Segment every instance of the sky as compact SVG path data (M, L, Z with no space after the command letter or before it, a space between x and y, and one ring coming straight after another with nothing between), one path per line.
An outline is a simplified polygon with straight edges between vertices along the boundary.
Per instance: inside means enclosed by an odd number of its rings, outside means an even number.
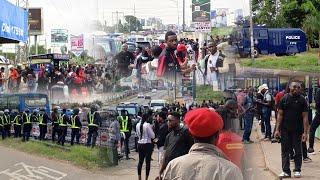
M48 38L39 38L42 39L49 39L51 29L59 28L68 29L71 34L79 34L89 30L89 23L93 20L98 18L100 21L105 22L109 25L116 22L116 11L119 11L119 18L121 18L125 15L133 15L135 6L135 13L136 17L146 19L149 17L154 17L161 18L164 24L175 24L179 21L180 25L182 25L182 0L29 0L29 7L41 7L43 10L44 36ZM245 15L249 15L249 0L211 0L211 9L218 8L227 8L231 10L238 9L243 9ZM186 4L186 24L190 24L191 20L191 4L192 0L185 0ZM7 0L15 4L16 0Z

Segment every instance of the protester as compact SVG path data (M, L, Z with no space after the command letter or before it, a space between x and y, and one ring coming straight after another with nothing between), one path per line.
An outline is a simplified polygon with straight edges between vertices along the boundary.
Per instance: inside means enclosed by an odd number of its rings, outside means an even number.
M242 180L242 174L239 168L229 161L227 159L221 151L214 145L218 137L220 131L223 127L223 121L220 115L212 111L207 108L198 108L200 109L193 110L187 113L186 116L185 121L195 141L195 143L191 148L188 154L179 157L169 162L165 170L163 177L164 180L175 179L184 179L182 180L191 179L204 179L208 180L223 179Z
M183 155L187 154L189 150L193 144L193 139L190 134L187 128L185 127L181 127L180 124L180 114L176 112L173 112L169 114L167 118L168 122L168 127L170 131L170 132L166 137L165 143L164 146L164 156L159 172L160 176L161 176L167 165L170 161L174 159Z
M276 127L275 137L281 137L281 146L282 168L283 172L278 176L281 178L291 177L290 162L290 157L289 155L293 148L294 150L294 157L295 169L293 170L294 174L294 177L301 177L302 156L301 147L301 142L307 140L308 124L308 106L306 101L304 97L300 95L300 90L301 86L299 82L295 81L292 81L289 86L290 92L283 97L280 102L279 107L278 117Z
M141 122L139 122L136 126L136 130L138 138L139 136L138 145L139 161L137 169L138 171L138 179L140 180L142 179L141 176L142 167L144 159L145 159L146 163L146 175L145 179L147 180L149 176L151 165L151 157L153 149L152 140L153 139L155 138L155 135L152 129L152 126L147 122L149 117L148 114L144 114L143 113Z

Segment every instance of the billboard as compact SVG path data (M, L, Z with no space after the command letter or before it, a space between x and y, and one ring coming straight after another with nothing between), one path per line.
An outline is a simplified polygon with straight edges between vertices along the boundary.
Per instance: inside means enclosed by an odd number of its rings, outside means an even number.
M210 0L192 0L192 22L206 22L210 21Z
M51 43L54 44L64 44L68 43L68 30L66 29L52 29L51 32Z
M215 23L214 27L226 27L227 25L227 19L228 9L224 8L218 8L220 9L216 9L216 25Z
M28 38L28 15L27 11L23 9L12 4L6 0L0 0L0 44L3 43L10 43L27 42Z
M42 8L29 8L29 34L32 35L41 35L43 34L43 30L42 13Z
M84 42L83 35L79 35L77 36L71 35L70 39L71 45L71 52L75 54L77 57L81 55L81 54L84 50Z

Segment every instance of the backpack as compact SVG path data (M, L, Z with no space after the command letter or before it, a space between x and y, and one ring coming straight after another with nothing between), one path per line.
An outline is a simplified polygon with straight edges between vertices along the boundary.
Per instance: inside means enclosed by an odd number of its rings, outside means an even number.
M270 93L272 92L267 92L267 95L268 93L271 97L271 106L270 106L272 110L275 110L276 109L274 96ZM265 98L266 94L265 96L264 94L264 100Z

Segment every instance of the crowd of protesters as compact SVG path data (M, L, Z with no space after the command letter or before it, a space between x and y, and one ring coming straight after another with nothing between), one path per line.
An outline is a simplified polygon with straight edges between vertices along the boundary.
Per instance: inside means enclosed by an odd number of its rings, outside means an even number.
M16 67L9 65L7 73L4 67L1 67L0 76L0 87L1 93L35 92L48 93L54 85L58 85L63 86L67 86L69 93L73 95L90 94L94 92L106 92L111 90L113 86L113 77L112 73L109 68L95 66L91 64L85 66L75 65L65 65L58 68L54 68L50 65L46 65L42 65L34 66L27 66L23 69L21 64Z

